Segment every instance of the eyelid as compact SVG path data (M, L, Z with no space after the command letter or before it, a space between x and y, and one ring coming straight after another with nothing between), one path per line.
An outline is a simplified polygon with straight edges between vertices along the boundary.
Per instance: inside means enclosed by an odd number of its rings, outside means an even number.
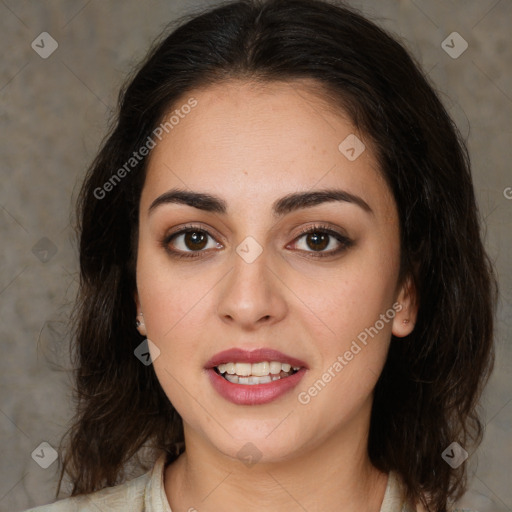
M328 251L311 251L297 250L297 252L309 254L314 258L320 258L324 257L335 256L352 246L354 242L347 236L325 224L321 223L316 223L302 229L286 247L296 242L308 234L317 233L325 234L336 239L341 246L336 249ZM200 232L213 239L219 246L220 242L210 233L209 229L196 224L187 224L174 231L165 234L160 243L164 248L172 257L181 258L202 258L205 253L209 253L212 249L206 249L198 251L182 251L169 248L170 241L177 237L192 231Z
M214 236L210 233L209 228L203 227L198 224L189 224L180 227L174 231L168 232L165 234L160 243L163 247L172 257L181 258L193 258L202 257L201 255L211 250L191 251L182 251L169 248L169 245L172 240L177 237L185 234L188 232L200 232L206 234L206 236L212 238L218 245L219 243Z
M339 255L354 244L354 241L344 234L326 224L320 223L316 223L308 227L303 228L299 234L294 239L291 243L294 244L303 237L308 234L319 233L325 234L336 239L340 245L337 249L326 251L309 251L299 250L300 253L305 253L310 255L314 258L333 257Z
M209 237L215 238L210 231L216 231L212 227L205 225L191 223L187 223L187 224L180 226L176 230L167 231L164 236L164 239L169 239L175 236L191 231L197 231L206 233ZM223 238L219 235L218 236L219 238Z

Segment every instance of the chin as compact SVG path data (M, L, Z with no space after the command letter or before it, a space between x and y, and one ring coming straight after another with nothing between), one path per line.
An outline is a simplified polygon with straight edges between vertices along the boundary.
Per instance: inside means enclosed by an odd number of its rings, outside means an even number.
M239 420L235 422L227 422L221 423L227 431L220 427L214 432L204 432L210 443L220 452L233 459L237 459L249 466L258 463L277 463L293 458L302 451L302 447L306 442L306 431L290 424L281 417L277 420ZM208 426L211 428L211 422Z

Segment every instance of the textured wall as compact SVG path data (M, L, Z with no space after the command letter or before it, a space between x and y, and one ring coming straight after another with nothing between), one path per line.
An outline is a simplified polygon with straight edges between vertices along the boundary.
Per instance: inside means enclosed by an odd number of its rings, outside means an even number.
M193 7L207 2L118 0L109 2L65 0L38 1L2 0L0 4L0 39L3 57L0 72L1 177L0 182L0 345L3 351L0 360L0 433L2 456L0 460L0 511L14 511L53 501L57 462L44 469L33 460L32 453L41 453L40 443L45 442L56 448L71 413L69 375L58 366L70 367L66 358L64 321L76 289L77 262L70 220L73 201L83 172L97 150L122 80L166 23ZM474 169L474 178L481 210L487 224L486 244L498 267L501 283L501 300L497 338L498 352L496 369L482 404L488 425L484 445L468 459L473 477L471 490L465 501L482 512L512 510L512 491L510 480L512 452L511 431L512 420L511 383L512 363L510 337L512 326L512 277L511 273L512 175L510 168L512 140L512 43L510 33L512 3L508 0L426 1L370 0L349 2L405 40L440 91L441 96L469 143ZM442 42L455 30L464 39L448 39L443 50ZM467 41L468 48L457 57ZM48 56L55 43L59 47Z

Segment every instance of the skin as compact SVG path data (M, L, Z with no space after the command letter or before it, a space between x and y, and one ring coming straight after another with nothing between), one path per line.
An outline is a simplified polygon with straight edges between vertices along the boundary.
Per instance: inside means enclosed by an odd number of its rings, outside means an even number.
M235 81L191 92L177 107L193 96L199 104L152 150L140 202L136 303L145 325L139 328L161 351L152 364L163 389L183 419L187 452L165 469L164 488L173 512L198 511L239 510L380 511L388 476L371 465L366 450L373 390L385 362L391 335L405 336L413 330L416 312L410 280L399 283L399 225L395 200L381 175L370 145L338 108L329 108L306 82L259 84ZM276 349L307 362L309 369L297 387L270 404L241 406L224 400L211 385L203 366L214 354L232 347ZM403 307L333 379L305 405L298 402L298 394L308 390L351 344L360 332L371 326L398 300ZM271 204L286 194L338 187L365 200L372 213L351 202L327 202L278 217L272 216ZM227 214L206 212L184 204L164 204L148 212L153 200L174 187L220 196L227 204ZM160 241L190 222L211 234L203 241L201 258L174 259ZM320 259L315 245L300 230L324 223L354 242L339 253ZM337 147L351 133L367 143L365 151L354 161L349 161ZM248 235L255 239L264 252L249 264L235 250ZM258 448L262 459L248 468L236 455L248 441ZM182 235L170 242L167 247L191 253L195 248ZM319 251L326 253L341 246L333 236Z

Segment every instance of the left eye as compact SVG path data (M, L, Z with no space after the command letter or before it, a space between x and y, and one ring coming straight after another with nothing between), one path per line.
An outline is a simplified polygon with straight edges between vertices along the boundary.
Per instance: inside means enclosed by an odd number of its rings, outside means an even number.
M346 237L337 232L327 228L317 227L313 227L303 232L300 236L295 239L297 241L302 241L302 247L298 248L307 252L318 253L313 256L328 256L339 253L351 245L351 241ZM326 250L329 246L331 250Z

